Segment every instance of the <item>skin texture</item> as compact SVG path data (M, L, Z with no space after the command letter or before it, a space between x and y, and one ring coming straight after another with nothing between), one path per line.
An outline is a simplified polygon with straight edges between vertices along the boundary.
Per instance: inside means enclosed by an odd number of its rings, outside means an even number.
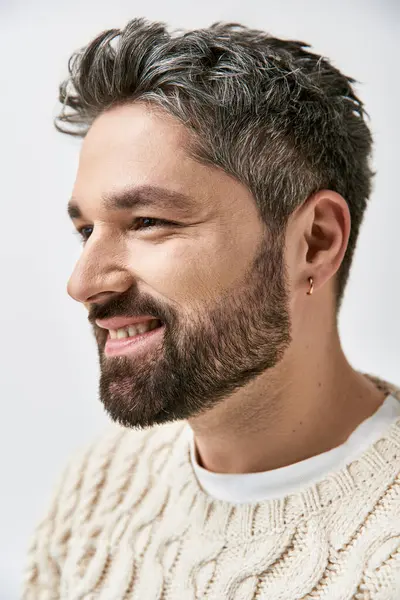
M187 129L170 115L149 109L143 102L113 108L96 119L83 142L72 196L83 216L73 220L76 227L88 226L90 234L66 288L71 297L84 304L97 342L101 372L99 388L100 399L111 418L127 427L142 428L169 421L187 419L194 431L198 462L210 471L230 473L259 472L292 464L342 444L361 421L373 414L384 400L384 394L349 364L341 348L335 317L334 278L344 256L350 231L350 217L346 201L334 191L322 190L307 199L292 215L281 239L274 242L261 220L252 194L244 185L220 169L200 164L189 157L185 149L188 139ZM108 357L103 352L108 332L96 326L95 319L151 314L167 325L161 342L144 355ZM191 196L194 207L184 215L174 208L140 208L112 211L103 207L102 196L145 184L159 186ZM132 224L137 217L170 220L180 226L132 229ZM310 275L314 280L314 294L308 295Z

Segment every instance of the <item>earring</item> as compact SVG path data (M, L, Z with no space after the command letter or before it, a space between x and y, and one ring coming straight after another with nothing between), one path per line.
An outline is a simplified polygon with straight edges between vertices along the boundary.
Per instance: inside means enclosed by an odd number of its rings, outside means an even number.
M313 291L314 284L313 283L313 279L314 278L310 277L308 279L310 283L310 289L307 293L307 295L312 295Z

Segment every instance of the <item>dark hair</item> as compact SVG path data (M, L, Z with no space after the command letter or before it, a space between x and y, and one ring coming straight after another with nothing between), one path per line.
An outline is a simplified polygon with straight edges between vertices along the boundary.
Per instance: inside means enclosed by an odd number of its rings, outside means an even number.
M373 140L364 119L365 112L351 85L356 81L344 75L326 59L307 50L311 46L302 42L275 38L262 31L250 29L240 24L217 22L207 28L190 31L176 30L169 33L164 23L139 18L129 21L125 28L104 31L85 47L73 53L68 62L69 77L60 84L59 99L64 106L54 125L61 132L84 137L96 116L114 106L140 100L164 109L181 121L191 132L190 154L201 162L218 166L245 184L254 196L263 220L272 234L281 235L291 213L313 193L323 188L337 191L347 201L351 217L351 231L347 250L336 278L337 314L340 307L374 174L368 165Z

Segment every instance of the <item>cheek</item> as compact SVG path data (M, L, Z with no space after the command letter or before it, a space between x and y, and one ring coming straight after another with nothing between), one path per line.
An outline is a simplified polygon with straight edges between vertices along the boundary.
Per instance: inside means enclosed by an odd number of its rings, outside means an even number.
M238 279L243 276L243 272L246 266L241 264L243 256L233 245L217 240L210 239L201 241L197 239L190 240L186 238L167 240L161 243L139 243L129 251L129 268L133 276L163 296L178 300L191 299L197 300L208 299L218 296L222 290L233 286Z

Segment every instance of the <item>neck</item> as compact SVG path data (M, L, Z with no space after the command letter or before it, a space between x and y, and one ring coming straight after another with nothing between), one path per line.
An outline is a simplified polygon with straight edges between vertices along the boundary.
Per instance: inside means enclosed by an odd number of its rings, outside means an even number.
M188 421L193 430L198 463L208 470L219 473L254 473L287 466L329 450L343 443L360 423L374 413L382 403L386 394L378 389L369 379L351 367L343 354L336 328L317 348L315 340L320 340L322 336L312 336L305 340L300 348L292 344L283 361L209 411Z

